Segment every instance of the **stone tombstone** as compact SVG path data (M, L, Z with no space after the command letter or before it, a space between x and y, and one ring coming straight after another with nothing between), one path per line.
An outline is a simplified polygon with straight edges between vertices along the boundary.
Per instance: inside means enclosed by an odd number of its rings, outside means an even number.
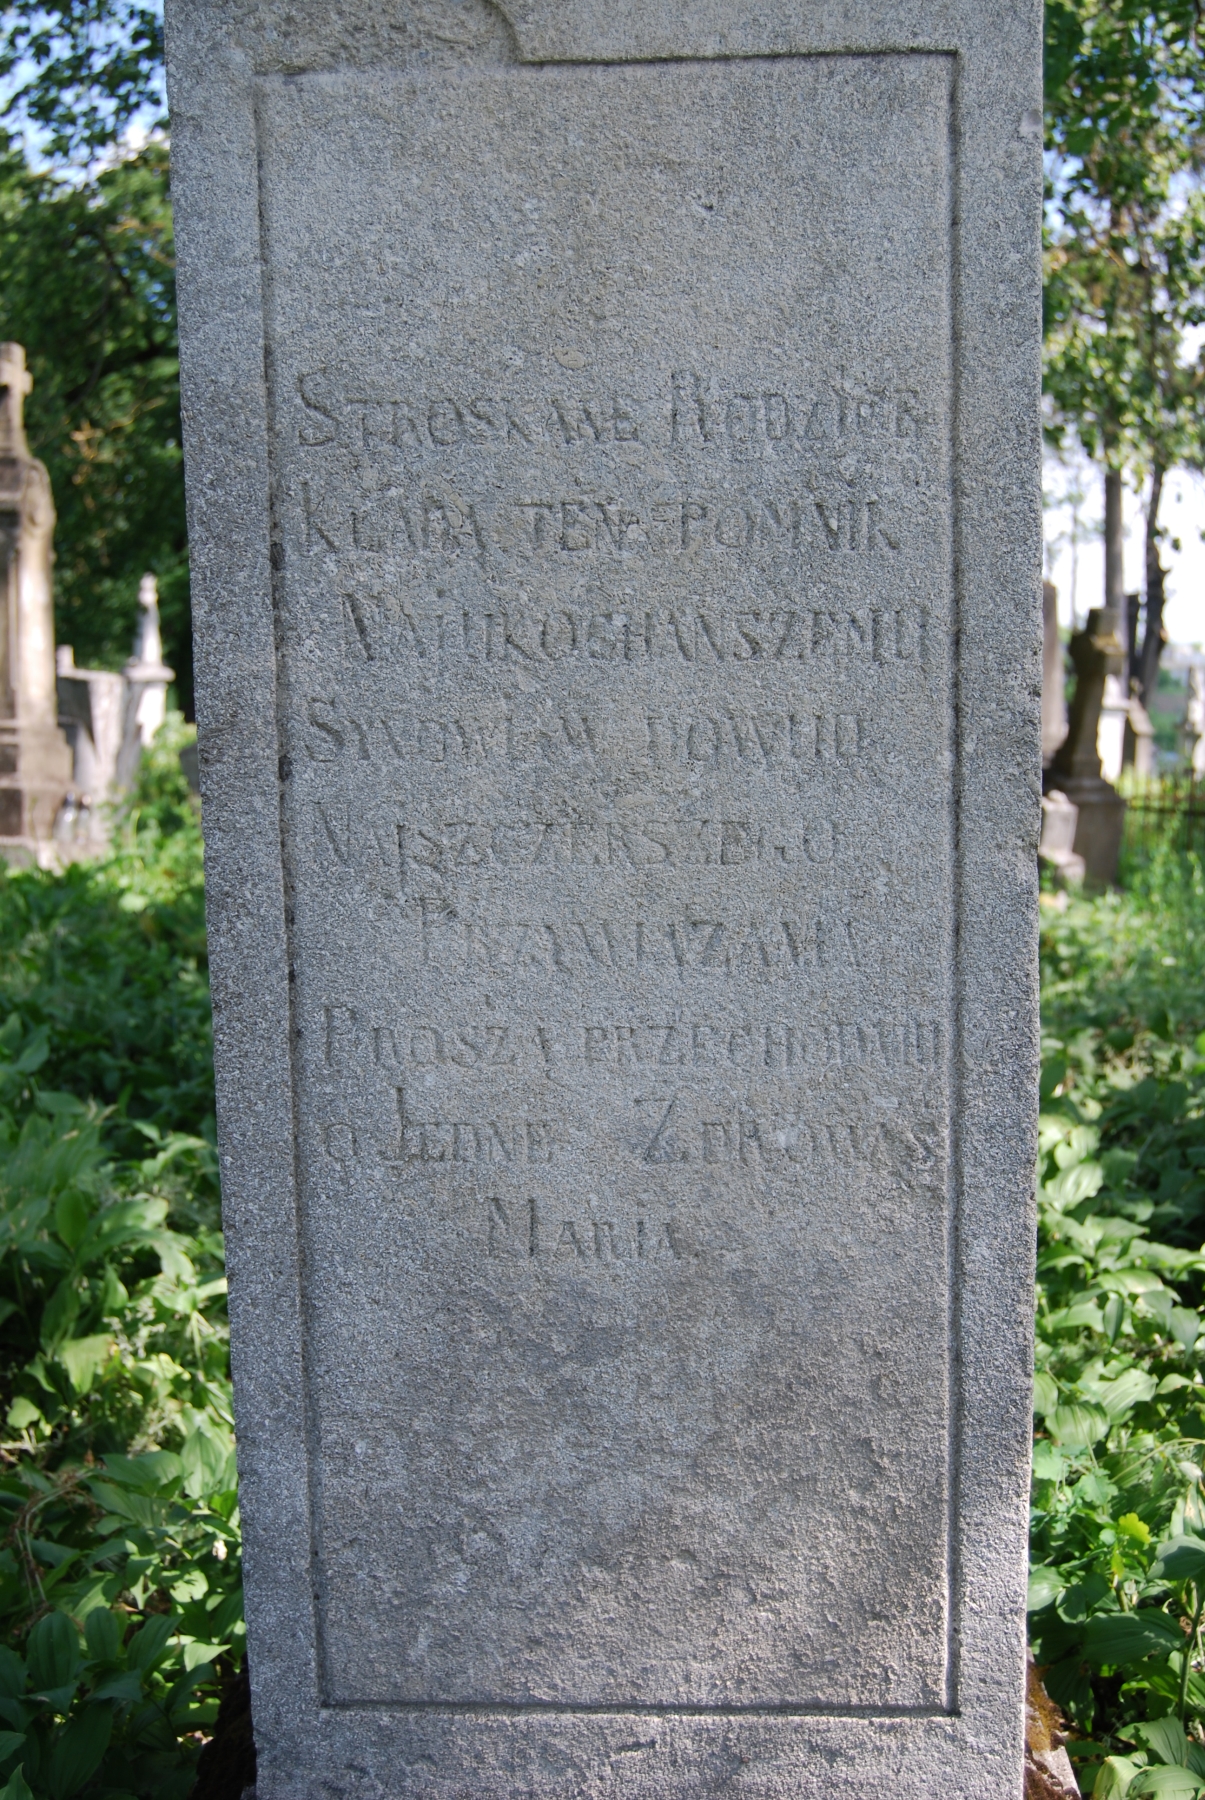
M24 425L24 402L33 385L21 344L0 343L0 755L0 855L12 863L54 860L53 829L71 778L71 753L58 724L53 604L53 537L56 514L47 469L30 453Z
M1057 791L1078 809L1073 851L1082 858L1089 882L1100 887L1116 881L1124 826L1125 800L1104 776L1101 743L1102 722L1110 692L1116 690L1125 654L1118 630L1120 621L1114 609L1093 609L1084 627L1072 637L1068 650L1077 676L1066 738L1046 768L1044 782L1047 794ZM1120 749L1116 772L1120 772Z
M1038 336L1041 101L1037 5L578 0L362 0L281 6L173 0L168 15L202 777L251 1658L261 1797L671 1794L987 1796L1021 1791L1029 1405L1040 661Z

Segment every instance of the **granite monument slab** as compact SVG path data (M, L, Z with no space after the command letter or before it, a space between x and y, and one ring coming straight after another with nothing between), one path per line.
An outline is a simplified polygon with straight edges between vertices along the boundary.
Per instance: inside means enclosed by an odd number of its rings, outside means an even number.
M448 0L280 7L174 0L168 16L202 778L252 1677L262 1796L596 1794L1019 1792L1023 1727L1040 676L1038 420L1039 12L1032 6L613 6Z

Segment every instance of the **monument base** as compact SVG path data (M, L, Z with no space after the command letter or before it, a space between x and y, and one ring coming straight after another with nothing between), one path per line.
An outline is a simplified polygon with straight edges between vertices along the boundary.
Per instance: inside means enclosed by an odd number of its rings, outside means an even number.
M1088 886L1104 886L1116 883L1126 802L1109 783L1099 776L1064 776L1058 777L1058 789L1078 810L1073 850L1083 860L1085 881Z
M61 730L8 721L0 722L0 856L13 865L26 866L33 861L43 866L55 860L54 823L71 781L72 763L70 750Z

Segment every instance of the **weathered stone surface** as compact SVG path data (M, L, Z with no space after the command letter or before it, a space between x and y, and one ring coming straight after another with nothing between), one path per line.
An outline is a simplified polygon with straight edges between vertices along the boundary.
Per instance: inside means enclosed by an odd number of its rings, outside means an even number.
M24 399L33 386L21 344L0 343L0 853L7 862L54 861L53 829L71 777L71 754L57 723L52 573L55 511L47 469L29 450L23 419Z
M1036 373L1037 13L965 6L743 16L727 8L233 7L179 0L169 18L211 941L260 1778L275 1794L692 1792L737 1777L753 1792L997 1793L1020 1784L1034 1010L1032 960L1039 697Z

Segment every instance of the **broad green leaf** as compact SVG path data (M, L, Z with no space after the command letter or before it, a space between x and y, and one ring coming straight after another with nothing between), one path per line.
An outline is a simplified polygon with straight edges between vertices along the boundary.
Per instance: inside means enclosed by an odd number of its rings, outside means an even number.
M4 1786L0 1788L0 1800L35 1800L24 1777L23 1766L19 1764Z
M231 1645L190 1641L183 1645L183 1662L186 1670L191 1671L205 1664L214 1662L217 1657L229 1651Z
M10 1756L24 1748L26 1741L26 1734L22 1732L9 1730L0 1730L0 1762L6 1761Z
M1127 1800L1136 1800L1140 1796L1154 1796L1161 1800L1188 1800L1205 1790L1205 1781L1185 1767L1170 1765L1157 1765L1140 1770L1132 1781L1128 1790Z
M1176 1620L1156 1608L1145 1608L1131 1613L1099 1614L1089 1619L1083 1627L1082 1650L1085 1661L1099 1665L1117 1666L1136 1660L1152 1652L1167 1652L1184 1644L1184 1633Z
M1050 1329L1056 1331L1087 1328L1104 1334L1104 1312L1096 1300L1084 1299L1049 1315L1048 1325Z
M71 1620L62 1613L55 1611L46 1615L33 1627L28 1640L28 1669L30 1682L35 1691L46 1692L63 1687L72 1681L81 1660L77 1631Z
M52 1743L46 1771L46 1780L52 1800L67 1800L84 1786L101 1762L112 1734L113 1712L109 1705L93 1703L84 1708L58 1730Z
M1149 1292L1138 1297L1136 1304L1139 1310L1144 1314L1155 1320L1162 1330L1170 1336L1173 1332L1173 1316L1177 1310L1173 1294L1167 1288L1156 1292Z
M1079 1123L1073 1126L1062 1143L1058 1145L1054 1152L1055 1163L1061 1169L1066 1169L1083 1162L1085 1158L1090 1158L1099 1146L1100 1134L1097 1126Z
M42 1413L33 1402L19 1395L10 1405L7 1415L7 1423L17 1430L23 1430L37 1422L45 1423Z
M107 1607L99 1606L90 1611L85 1621L85 1638L89 1654L94 1661L109 1662L117 1660L121 1647L121 1638L116 1618Z
M80 1309L80 1297L74 1276L68 1276L58 1285L43 1311L40 1333L41 1347L47 1351L53 1351L59 1341L68 1335Z
M106 1334L70 1340L60 1344L55 1354L66 1369L75 1392L80 1396L88 1392L100 1370L108 1360L115 1347L113 1338Z
M1135 1513L1131 1512L1123 1515L1117 1520L1117 1529L1123 1535L1144 1546L1150 1543L1151 1539L1150 1527Z
M1092 1794L1092 1800L1125 1800L1132 1782L1141 1765L1134 1759L1111 1756L1104 1759L1098 1771Z
M1110 1596L1111 1584L1101 1572L1091 1571L1066 1587L1058 1607L1059 1616L1068 1622L1081 1624L1094 1614Z
M1191 1351L1201 1332L1202 1324L1200 1314L1190 1308L1176 1307L1172 1310L1170 1318L1172 1333L1176 1341L1186 1353Z
M1106 1435L1109 1428L1109 1417L1103 1407L1088 1403L1059 1406L1048 1418L1047 1425L1053 1439L1061 1446L1068 1448L1086 1448Z
M209 1584L207 1576L203 1568L194 1564L186 1569L179 1579L171 1582L169 1589L172 1599L177 1605L184 1606L203 1598L208 1591Z
M127 1645L127 1661L130 1666L144 1674L154 1668L167 1652L168 1641L178 1627L178 1617L174 1614L161 1614L152 1618L136 1632Z
M1039 1417L1045 1417L1057 1407L1059 1395L1058 1384L1048 1371L1036 1371L1034 1378L1034 1390L1033 1411Z
M225 1444L218 1442L212 1434L198 1429L190 1434L181 1449L181 1460L185 1473L185 1492L192 1498L199 1499L213 1493L227 1491L237 1480L231 1449Z
M87 1484L94 1496L106 1510L136 1525L153 1528L161 1522L162 1505L149 1496L135 1491L123 1490L110 1483L92 1479Z
M1054 1445L1044 1440L1040 1440L1034 1444L1033 1457L1033 1475L1036 1480L1049 1481L1062 1480L1066 1467L1065 1459Z
M1036 1567L1030 1570L1028 1585L1027 1609L1030 1613L1040 1611L1058 1597L1064 1586L1064 1582L1056 1569L1051 1567Z
M26 1669L24 1661L16 1652L6 1646L0 1646L0 1697L18 1697L26 1691Z
M1201 1581L1205 1574L1205 1541L1194 1537L1185 1536L1160 1545L1157 1552L1157 1559L1152 1568L1154 1574L1175 1582Z
M183 1471L182 1459L173 1452L155 1451L132 1457L110 1453L104 1457L105 1470L114 1482L143 1493L152 1494L179 1478Z
M1057 1176L1045 1184L1043 1192L1048 1201L1061 1210L1069 1210L1097 1193L1104 1183L1104 1172L1100 1164L1094 1161L1084 1161L1062 1168Z
M1188 1766L1188 1741L1183 1725L1174 1715L1137 1724L1131 1733L1137 1741L1156 1756L1161 1763Z
M92 1212L92 1205L81 1193L73 1189L60 1195L55 1205L55 1231L68 1250L74 1251L86 1231Z
M1157 1385L1157 1379L1137 1369L1129 1369L1113 1380L1101 1380L1092 1384L1090 1391L1092 1399L1102 1404L1112 1420L1120 1419L1136 1405L1143 1403L1154 1397Z
M1125 1319L1126 1309L1125 1302L1121 1295L1113 1293L1106 1302L1103 1311L1103 1325L1104 1333L1110 1343L1115 1343L1122 1329Z
M140 1698L142 1691L142 1681L138 1670L129 1670L103 1680L95 1689L92 1697L95 1702L114 1700L120 1705L136 1703Z

